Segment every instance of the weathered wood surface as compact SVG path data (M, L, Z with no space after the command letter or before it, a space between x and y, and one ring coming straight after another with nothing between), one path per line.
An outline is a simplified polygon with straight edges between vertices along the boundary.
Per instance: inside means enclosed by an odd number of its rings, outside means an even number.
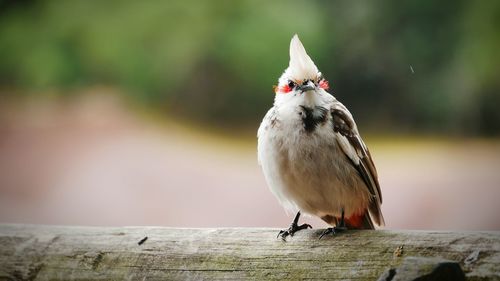
M226 228L222 229L188 229L153 227L115 227L111 228L54 226L12 225L0 224L0 280L194 280L221 279L236 280L241 279L264 280L281 279L376 280L386 269L399 265L405 256L441 257L459 262L469 280L500 280L500 232L441 232L419 231L350 231L318 240L321 230L309 230L300 232L286 242L276 239L277 229ZM139 246L138 242L147 236L147 240Z

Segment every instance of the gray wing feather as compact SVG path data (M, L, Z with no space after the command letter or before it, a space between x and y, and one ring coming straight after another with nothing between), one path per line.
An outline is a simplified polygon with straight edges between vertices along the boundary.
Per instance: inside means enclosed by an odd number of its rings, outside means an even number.
M385 223L380 208L382 201L382 197L376 169L369 151L360 136L353 118L350 113L344 105L337 101L335 101L331 108L331 112L334 131L345 138L338 138L339 143L347 157L350 157L352 163L359 173L373 197L373 199L368 208L370 215L377 225L383 226ZM347 142L342 139L346 138Z

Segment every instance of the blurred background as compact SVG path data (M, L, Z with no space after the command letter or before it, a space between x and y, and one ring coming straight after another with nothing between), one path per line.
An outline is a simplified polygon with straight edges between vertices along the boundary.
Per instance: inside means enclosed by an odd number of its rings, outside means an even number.
M259 226L285 228L291 220L268 190L256 158L256 130L274 98L272 87L288 64L289 39L297 32L314 62L330 82L332 93L351 110L377 164L384 199L383 208L388 228L433 229L500 230L500 78L500 1L480 1L341 1L68 1L0 0L0 222L87 225L156 225L186 227ZM304 218L315 227L326 227L324 223L314 218Z

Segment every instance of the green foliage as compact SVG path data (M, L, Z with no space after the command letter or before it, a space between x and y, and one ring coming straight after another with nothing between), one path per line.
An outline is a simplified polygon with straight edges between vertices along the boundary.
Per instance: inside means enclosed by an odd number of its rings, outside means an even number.
M175 114L221 126L234 126L239 123L254 129L271 103L274 95L271 87L288 64L288 42L294 33L298 33L312 58L330 81L335 95L349 107L362 126L371 131L432 132L463 134L499 134L500 113L491 103L499 100L500 85L497 78L500 68L496 60L500 38L500 2L434 1L429 0L405 2L393 0L377 1L222 1L113 1L55 0L39 2L4 1L0 8L0 83L5 86L17 87L37 94L49 89L59 89L62 95L72 93L69 89L97 84L115 85L126 90L132 100Z

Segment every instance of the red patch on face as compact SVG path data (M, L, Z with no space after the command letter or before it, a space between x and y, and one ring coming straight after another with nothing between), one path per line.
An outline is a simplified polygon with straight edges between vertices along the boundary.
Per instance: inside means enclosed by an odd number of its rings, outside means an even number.
M286 85L283 86L279 87L280 86L276 87L275 88L275 92L278 93L278 92L281 93L288 93L292 91L292 88L290 86Z
M319 82L319 87L325 90L328 90L329 88L329 82L327 80L323 79Z

